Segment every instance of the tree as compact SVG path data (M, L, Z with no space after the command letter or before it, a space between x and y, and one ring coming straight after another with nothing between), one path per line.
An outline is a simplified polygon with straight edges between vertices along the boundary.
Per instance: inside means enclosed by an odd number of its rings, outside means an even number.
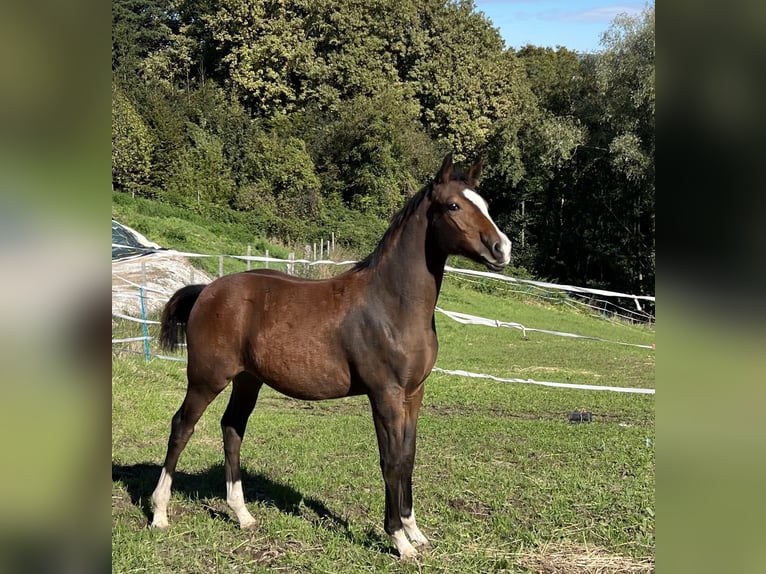
M244 166L244 183L239 192L236 201L239 209L256 208L263 205L274 206L284 218L305 219L317 218L320 214L322 205L320 190L320 182L303 140L281 133L279 129L271 129L260 133L247 147Z
M610 210L620 222L627 250L626 261L628 280L634 288L654 292L655 260L655 228L654 223L655 199L654 165L655 143L655 10L653 4L637 16L619 15L603 37L602 43L605 47L596 69L599 89L605 96L604 120L612 135L608 148L609 159L615 176L616 192Z
M419 59L410 72L422 110L422 121L434 139L442 141L455 152L455 160L463 160L476 155L488 138L496 122L519 113L524 106L528 90L524 81L523 70L512 52L506 51L500 34L482 14L476 13L472 0L462 0L436 9L430 14L429 33L423 57Z
M538 261L542 254L561 237L564 228L562 211L566 200L563 189L553 184L561 170L570 162L573 155L585 139L586 133L581 124L572 118L555 116L549 111L532 106L525 113L509 117L497 123L487 144L488 168L481 188L498 214L496 218L499 225L508 230L515 247L514 258L517 266L538 270Z
M129 100L120 89L113 85L112 90L112 184L114 189L129 192L134 196L146 192L145 187L148 183L152 165L151 158L153 150L153 144L150 132L148 128Z
M219 0L215 12L204 17L220 58L220 65L226 72L226 80L242 100L257 116L268 118L294 110L300 97L303 83L310 74L310 69L314 61L314 49L306 34L304 20L309 12L310 0L288 0L282 1L258 0Z
M654 8L649 8L639 17L620 16L616 18L602 43L604 50L597 54L581 56L576 80L570 88L574 94L572 112L586 131L587 137L576 149L571 159L558 170L549 186L547 207L551 212L540 226L533 268L538 274L576 283L644 293L654 293L654 205Z
M221 205L227 204L233 195L234 185L230 175L230 171L223 154L223 145L219 138L195 124L189 123L186 127L186 132L190 145L186 146L171 169L167 190L171 194L185 199L188 203Z
M115 80L122 83L133 81L144 59L148 54L161 48L168 43L176 25L172 17L172 0L112 0L112 70Z
M526 45L517 52L517 56L524 67L528 84L531 90L537 98L540 106L559 116L572 115L578 103L581 71L578 54L563 47L551 48Z
M404 96L398 86L394 85L371 96L361 95L339 105L338 118L322 126L312 139L326 193L337 192L350 207L366 213L372 213L386 219L399 207L412 188L416 189L427 181L438 159L434 146L418 121L419 106L415 100Z

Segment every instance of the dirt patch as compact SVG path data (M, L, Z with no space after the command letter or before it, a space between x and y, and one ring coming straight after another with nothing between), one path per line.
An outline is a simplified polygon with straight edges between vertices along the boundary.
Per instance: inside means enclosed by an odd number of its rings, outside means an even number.
M545 545L520 556L516 563L533 572L540 574L646 574L654 572L655 566L653 557L638 560L611 554L603 548L592 545L584 545L565 541Z
M144 286L144 304L147 315L159 312L172 293L185 285L193 283L210 283L214 278L191 265L187 258L179 256L168 256L160 253L125 261L112 262L112 312L140 318L141 302L139 294L139 286Z
M500 418L504 418L524 420L565 420L564 414L557 412L537 412L533 413L523 412L513 412L508 409L500 407L470 404L462 405L427 405L423 406L421 413L434 416L465 416L486 415Z
M456 510L468 513L473 517L477 519L489 519L492 513L491 508L486 504L477 500L467 500L460 498L456 498L449 501L449 506Z
M264 541L255 537L253 540L242 544L233 550L233 554L246 558L249 563L253 563L260 566L271 566L278 562L280 558L288 554L295 553L301 553L313 549L296 540L287 540L281 541L270 540Z

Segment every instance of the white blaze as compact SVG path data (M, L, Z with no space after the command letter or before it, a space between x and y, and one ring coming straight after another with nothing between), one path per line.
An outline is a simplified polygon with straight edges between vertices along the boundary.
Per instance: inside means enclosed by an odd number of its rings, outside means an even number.
M477 207L481 213L485 215L492 225L500 237L501 251L503 254L503 262L506 263L510 260L511 243L507 236L501 231L499 229L489 214L486 201L477 193L475 191L466 188L462 192L463 196Z

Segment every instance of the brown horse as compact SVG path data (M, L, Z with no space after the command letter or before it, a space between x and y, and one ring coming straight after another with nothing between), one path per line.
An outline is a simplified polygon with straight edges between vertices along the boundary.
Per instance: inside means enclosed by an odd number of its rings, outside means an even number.
M174 416L167 453L159 481L151 498L154 512L152 526L166 527L172 479L179 457L207 406L233 380L233 390L222 420L227 501L244 529L256 522L245 506L240 471L240 449L247 422L263 384L296 399L317 400L367 394L371 405L385 487L385 532L390 535L402 559L417 556L416 547L430 543L416 525L412 494L412 477L416 445L416 427L425 382L436 360L438 344L435 329L434 312L448 254L464 255L496 271L509 263L511 243L490 218L485 201L474 191L482 165L476 160L465 175L454 173L451 154L447 156L433 182L414 195L394 218L374 252L347 272L326 280L307 280L264 269L225 276L208 285L184 286L170 298L163 312L160 341L166 349L176 348L180 329L185 323L188 349L188 386L183 403Z

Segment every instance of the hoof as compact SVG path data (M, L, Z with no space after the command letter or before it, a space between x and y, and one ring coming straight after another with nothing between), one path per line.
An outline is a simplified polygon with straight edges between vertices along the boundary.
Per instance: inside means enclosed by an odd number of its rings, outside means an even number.
M150 525L151 528L162 529L168 529L169 525L167 517L159 517L155 516L152 521Z
M409 561L417 559L419 554L417 550L413 547L410 549L408 549L401 552L399 557L400 561Z
M257 523L255 519L251 519L253 520L245 521L240 523L240 529L243 530L255 530L257 526Z
M422 540L412 540L411 542L414 547L420 549L429 549L432 547L431 543L428 539L424 539Z

